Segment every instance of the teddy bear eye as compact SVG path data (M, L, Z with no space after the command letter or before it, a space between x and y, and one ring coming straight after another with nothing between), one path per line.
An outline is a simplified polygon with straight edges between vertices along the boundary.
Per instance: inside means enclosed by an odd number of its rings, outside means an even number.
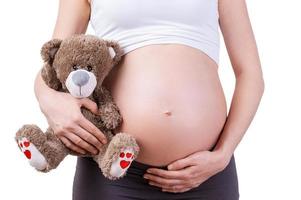
M90 65L88 66L87 67L88 71L92 71L92 67Z
M74 64L72 68L75 70L79 69L77 68L79 67L75 65Z

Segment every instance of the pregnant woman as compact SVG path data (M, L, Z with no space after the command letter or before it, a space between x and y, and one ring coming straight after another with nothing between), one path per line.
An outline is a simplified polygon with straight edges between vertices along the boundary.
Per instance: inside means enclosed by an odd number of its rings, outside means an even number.
M247 10L245 0L175 0L171 1L131 0L61 0L53 37L62 39L77 33L85 33L89 22L99 37L118 41L125 52L120 63L113 70L105 80L104 84L111 92L124 120L116 132L122 131L133 135L141 148L140 154L132 163L125 177L114 182L104 178L96 163L91 158L78 157L73 189L73 200L177 199L234 200L239 198L238 182L234 157L234 151L254 117L264 90L264 84L259 57ZM41 109L54 131L68 148L83 154L87 152L96 153L103 143L106 143L103 133L81 115L80 107L84 106L96 113L97 109L96 104L87 99L76 99L68 94L52 90L44 83L39 72L35 82L35 93ZM228 115L225 98L218 75L219 51L219 26L221 29L236 79L235 89Z

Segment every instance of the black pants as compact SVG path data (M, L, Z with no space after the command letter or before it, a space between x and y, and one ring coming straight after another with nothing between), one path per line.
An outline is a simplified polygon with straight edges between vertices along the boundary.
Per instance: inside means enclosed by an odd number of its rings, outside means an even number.
M83 157L78 157L73 186L73 200L181 200L239 200L239 194L238 181L234 156L233 155L227 167L222 171L211 177L197 187L182 193L161 192L161 188L155 186L149 185L147 179L142 178L147 168L152 167L152 166L141 163L134 160L128 170L126 176L120 179L113 181L105 178L95 162L91 158ZM161 168L168 169L166 167L159 167Z

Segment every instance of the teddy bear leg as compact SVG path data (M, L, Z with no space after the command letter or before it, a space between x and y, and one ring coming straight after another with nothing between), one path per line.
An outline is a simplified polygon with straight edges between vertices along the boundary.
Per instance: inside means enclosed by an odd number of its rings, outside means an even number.
M42 170L46 168L47 164L47 162L45 158L41 153L33 142L31 142L32 137L33 137L32 133L35 132L34 136L39 137L39 138L35 138L43 141L45 139L42 137L42 131L31 125L24 125L23 127L19 129L16 135L15 139L20 149L24 154L28 160L30 165L39 170Z
M104 175L106 177L112 180L114 180L122 177L126 175L126 171L130 166L132 162L138 155L139 151L139 147L135 139L135 138L128 134L124 133L117 133L112 139L102 160L101 161L101 168Z
M48 129L45 134L38 126L32 124L28 124L22 126L17 132L15 137L15 141L16 141L20 149L25 155L28 160L30 165L39 171L47 172L56 167L59 163L67 154L61 152L65 152L63 148L65 147L60 143L59 139L54 136L54 134L51 134L51 129Z

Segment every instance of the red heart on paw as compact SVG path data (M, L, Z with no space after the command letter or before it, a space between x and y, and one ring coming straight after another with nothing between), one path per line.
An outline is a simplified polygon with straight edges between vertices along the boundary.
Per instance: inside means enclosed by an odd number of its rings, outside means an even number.
M120 152L120 157L123 158L125 154L124 153L123 151L121 154Z
M25 148L26 146L27 148L30 144L30 142L26 141L24 143Z
M24 152L25 156L29 159L31 159L31 152L29 150L25 150Z
M130 153L126 153L126 157L129 158L133 155Z
M130 161L128 161L122 160L121 162L120 160L120 165L122 169L126 168L130 163Z

